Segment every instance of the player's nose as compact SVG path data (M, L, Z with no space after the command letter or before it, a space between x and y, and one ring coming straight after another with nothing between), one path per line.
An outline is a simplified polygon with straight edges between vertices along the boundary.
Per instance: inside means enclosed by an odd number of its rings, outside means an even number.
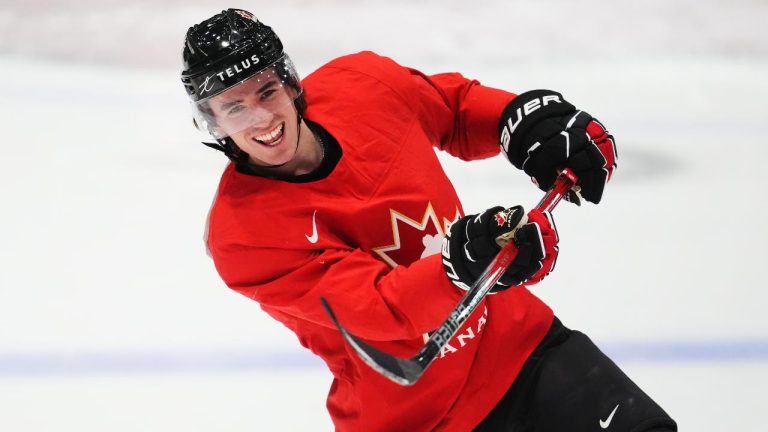
M259 105L255 105L249 109L249 121L253 128L266 128L271 126L272 121L274 117L274 112L264 107Z

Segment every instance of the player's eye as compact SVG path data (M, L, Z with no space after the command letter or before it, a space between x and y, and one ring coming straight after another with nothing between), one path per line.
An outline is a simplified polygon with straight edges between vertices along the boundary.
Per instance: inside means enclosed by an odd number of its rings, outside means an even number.
M231 117L234 116L238 115L244 109L243 105L235 105L227 111L227 116Z
M274 95L276 92L277 91L273 89L269 89L260 94L260 99L261 101L265 101L271 99Z

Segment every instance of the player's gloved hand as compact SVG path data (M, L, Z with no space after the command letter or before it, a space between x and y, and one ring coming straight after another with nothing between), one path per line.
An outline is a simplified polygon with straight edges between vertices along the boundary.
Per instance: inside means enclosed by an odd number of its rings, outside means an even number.
M562 168L569 168L578 176L583 198L596 204L600 202L605 185L611 177L616 166L617 154L614 140L602 124L585 112L578 110L558 93L550 90L534 90L519 95L505 108L500 121L500 142L502 150L513 165L527 173L542 190L548 191Z
M491 292L499 292L512 286L524 283L528 285L538 282L553 270L558 252L558 236L551 214L533 210L526 216L522 206L517 206L507 209L497 206L476 215L465 216L452 223L443 241L442 254L444 270L451 281L461 289L467 290L478 278L505 244L512 239L518 249L518 254L506 270Z

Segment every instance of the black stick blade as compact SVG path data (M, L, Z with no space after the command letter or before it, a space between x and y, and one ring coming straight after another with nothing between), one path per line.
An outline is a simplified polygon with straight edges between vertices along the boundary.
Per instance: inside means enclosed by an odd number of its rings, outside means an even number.
M347 331L339 322L327 300L321 296L321 302L327 313L349 345L353 348L361 359L373 369L396 383L402 385L412 385L417 381L424 371L424 369L417 360L411 359L405 359L393 356L383 352L369 345Z

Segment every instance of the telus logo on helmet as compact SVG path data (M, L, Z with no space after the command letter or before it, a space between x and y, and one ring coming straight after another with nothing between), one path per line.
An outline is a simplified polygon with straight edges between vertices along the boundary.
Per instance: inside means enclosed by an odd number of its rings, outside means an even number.
M260 62L260 58L255 54L252 54L249 59L242 60L239 64L232 65L221 71L206 77L202 84L199 86L201 95L211 90L214 86L209 83L210 79L217 75L220 81L224 82L224 75L231 78L238 74L239 74ZM242 69L238 67L242 65Z
M562 103L558 95L549 95L542 98L535 98L526 103L523 107L516 110L517 120L513 122L513 118L511 116L507 119L507 123L503 128L500 140L501 144L505 151L510 151L508 150L511 135L521 122L524 116L528 115L551 102Z

